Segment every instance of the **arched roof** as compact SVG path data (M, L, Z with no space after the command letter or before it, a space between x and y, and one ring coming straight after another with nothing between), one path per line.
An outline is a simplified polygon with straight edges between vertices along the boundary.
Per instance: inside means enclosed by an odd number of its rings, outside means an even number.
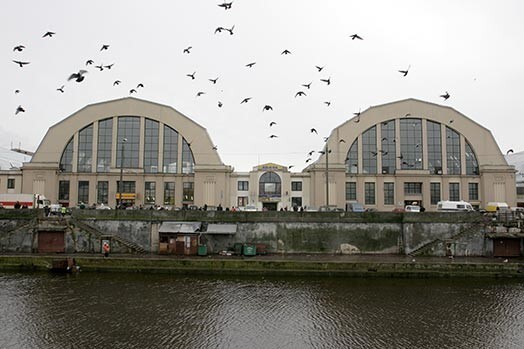
M161 122L175 130L190 143L196 165L223 165L217 151L212 149L214 145L205 128L171 107L148 101L130 97L113 100L88 105L52 126L48 130L32 158L32 162L43 162L58 163L63 150L74 133L94 122L116 116L135 116L144 117Z
M426 119L450 126L465 137L475 152L479 165L507 166L507 163L491 132L487 129L463 114L450 107L411 98L398 101L370 107L357 116L346 121L332 131L329 137L327 145L331 152L329 159L330 163L344 164L349 149L354 140L367 129L384 121L406 117ZM307 168L310 168L325 163L325 155L321 155L318 160ZM344 138L344 142L339 141Z

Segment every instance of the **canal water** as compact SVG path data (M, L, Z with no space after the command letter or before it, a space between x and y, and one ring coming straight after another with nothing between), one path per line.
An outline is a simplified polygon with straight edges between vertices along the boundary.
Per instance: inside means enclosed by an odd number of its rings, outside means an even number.
M196 277L165 275L81 273L77 275L55 275L43 273L0 273L0 348L524 348L524 282L516 280L480 279L407 279L222 277Z

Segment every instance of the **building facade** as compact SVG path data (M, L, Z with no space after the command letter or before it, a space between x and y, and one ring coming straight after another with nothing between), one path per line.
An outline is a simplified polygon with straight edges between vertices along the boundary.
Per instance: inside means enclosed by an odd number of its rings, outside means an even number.
M30 162L24 163L21 170L0 171L0 185L15 177L18 186L9 192L40 193L65 206L104 204L113 207L120 203L137 206L157 205L166 207L203 206L241 207L254 206L258 209L277 210L304 207L336 206L342 208L353 202L360 202L367 208L387 212L415 202L434 211L439 200L465 200L480 208L490 201L503 201L513 206L516 202L515 169L509 166L489 130L451 108L413 99L409 99L373 107L334 129L326 143L324 152L316 161L301 172L290 172L286 166L270 163L255 166L251 172L234 173L231 166L223 164L205 128L168 106L133 98L125 98L87 106L51 127L43 139ZM8 191L3 184L0 193Z

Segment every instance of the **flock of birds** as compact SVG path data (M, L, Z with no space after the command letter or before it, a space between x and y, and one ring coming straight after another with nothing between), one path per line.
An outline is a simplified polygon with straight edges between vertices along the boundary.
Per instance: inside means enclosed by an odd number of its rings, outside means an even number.
M67 81L71 82L81 83L85 80L88 73L88 68L91 66L101 72L105 70L111 70L115 64L97 64L91 59L85 60L85 66L77 71L68 74ZM312 88L313 81L301 84L300 89L294 94L295 98L305 97ZM229 28L222 26L217 27L214 31L214 35L226 33L229 35L234 35L235 26L234 25ZM19 68L23 69L32 62L19 59L13 59L12 62L16 64ZM318 81L326 86L330 86L332 82L331 76L319 76ZM136 86L129 89L129 95L136 94L140 88L144 88L144 83L137 83ZM233 2L224 2L217 5L227 11L233 9ZM13 52L17 55L21 55L24 51L26 47L20 44L13 48ZM407 77L410 72L411 65L408 65L406 69L399 69L398 72L401 77ZM326 65L313 65L312 70L314 68L318 74L323 74ZM353 41L360 41L364 40L363 36L356 33L348 36ZM188 46L182 49L182 55L190 55L194 46ZM272 105L266 104L262 106L262 112L270 112L274 110ZM42 39L51 39L57 33L49 31L42 36ZM186 74L186 78L193 80L197 79L197 72L194 71ZM360 116L361 110L352 114L354 115L353 121L357 124L360 120ZM26 112L25 108L20 104L15 111L15 115ZM292 51L286 48L280 52L281 56L287 56L292 55ZM446 91L438 97L446 101L452 96ZM207 79L212 85L220 84L219 77ZM246 69L253 69L258 62L255 61L245 64ZM252 97L244 97L239 104L247 104L254 98ZM110 50L110 44L102 44L100 48L101 52ZM313 160L311 157L315 151L309 151L305 161L307 163ZM274 120L269 122L269 128L272 129L279 124ZM65 93L65 85L62 85L55 90L60 93ZM207 93L204 91L197 91L195 97L200 97ZM275 133L271 133L268 138L273 139L280 137ZM112 86L117 86L123 82L120 80L115 80ZM316 128L311 128L309 133L318 135ZM327 100L322 103L327 107L331 106L331 101ZM224 104L220 99L217 103L218 108L222 108ZM214 145L212 149L217 150L218 146ZM18 88L15 92L17 94L21 92ZM324 137L326 143L329 137ZM377 156L380 151L372 155ZM289 164L288 169L294 166ZM510 149L507 154L514 151ZM339 141L345 143L345 139ZM318 153L324 153L324 151L318 151ZM405 117L410 116L407 113Z

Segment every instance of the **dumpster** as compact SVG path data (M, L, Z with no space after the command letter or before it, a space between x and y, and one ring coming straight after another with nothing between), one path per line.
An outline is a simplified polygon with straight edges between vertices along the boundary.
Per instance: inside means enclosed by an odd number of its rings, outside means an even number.
M235 255L242 255L242 251L243 245L242 243L235 243L233 246L233 248Z
M198 249L197 254L200 256L206 256L207 254L207 245L202 245L198 246Z
M256 246L251 244L244 244L243 247L243 255L246 256L255 256L256 254Z

